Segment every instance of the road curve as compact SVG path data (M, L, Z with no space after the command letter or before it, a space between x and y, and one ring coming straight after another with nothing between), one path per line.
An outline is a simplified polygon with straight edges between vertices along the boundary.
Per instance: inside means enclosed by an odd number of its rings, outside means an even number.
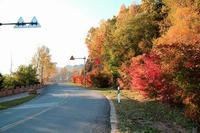
M52 85L43 91L41 95L34 99L24 104L6 110L0 111L0 132L11 133L110 133L110 122L109 116L110 108L109 103L105 97L92 91L87 90L79 87L75 87L63 85Z

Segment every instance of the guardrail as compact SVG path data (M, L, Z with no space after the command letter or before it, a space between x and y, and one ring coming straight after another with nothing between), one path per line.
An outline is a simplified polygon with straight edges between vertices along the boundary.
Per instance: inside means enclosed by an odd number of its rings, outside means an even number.
M31 91L40 89L44 87L46 85L39 84L35 84L37 85L25 86L13 88L5 88L0 90L0 97L10 96L13 95L22 93L26 92L30 92Z

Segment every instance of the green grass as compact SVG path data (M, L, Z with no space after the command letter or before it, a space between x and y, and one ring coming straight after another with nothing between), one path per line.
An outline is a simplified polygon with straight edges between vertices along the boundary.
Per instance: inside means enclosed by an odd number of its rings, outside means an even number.
M170 105L164 104L162 103L152 99L146 99L139 94L138 92L134 92L127 90L123 90L122 93L121 103L119 104L117 103L116 98L117 92L116 90L108 89L104 89L92 88L92 90L94 90L105 95L110 97L114 103L116 108L116 112L118 117L119 122L118 126L120 132L133 133L133 132L140 133L150 133L171 132L180 132L182 133L187 132L192 132L192 128L197 127L197 124L186 118L184 116L182 109L169 106Z
M37 96L38 95L32 95L22 98L14 100L4 102L0 103L0 110L6 109L9 108L22 104L31 100Z

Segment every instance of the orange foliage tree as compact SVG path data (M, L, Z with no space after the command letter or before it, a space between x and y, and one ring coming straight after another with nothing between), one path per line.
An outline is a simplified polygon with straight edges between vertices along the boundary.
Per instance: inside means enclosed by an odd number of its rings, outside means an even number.
M174 1L170 0L166 0L166 4L171 8L169 17L168 18L171 22L172 25L166 33L155 41L155 45L153 50L160 58L160 62L162 70L165 75L165 79L170 83L177 86L176 90L181 93L176 94L180 99L181 102L186 105L186 109L185 114L191 118L195 121L200 122L200 84L199 86L200 78L199 80L200 74L200 29L200 17L199 13L196 9L195 1L189 0L182 0L184 1L176 0Z

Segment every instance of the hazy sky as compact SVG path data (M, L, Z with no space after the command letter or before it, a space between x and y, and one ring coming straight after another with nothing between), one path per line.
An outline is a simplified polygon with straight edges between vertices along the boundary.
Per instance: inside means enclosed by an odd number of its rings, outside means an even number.
M81 60L69 61L70 56L73 55L76 57L83 57L88 55L86 46L84 42L86 36L88 31L92 26L96 26L99 24L100 20L109 18L118 13L119 9L122 4L129 5L134 1L132 0L0 0L0 23L9 22L17 22L19 17L23 17L24 21L29 22L35 15L42 27L38 28L14 29L13 26L0 26L0 72L6 74L4 73L9 73L11 64L11 56L12 54L13 66L13 70L16 70L17 67L22 64L27 64L31 63L31 59L34 54L39 46L44 45L50 48L50 52L52 56L53 61L56 62L59 67L62 67L66 65L78 64L84 62ZM136 0L133 2L138 3L139 0Z

